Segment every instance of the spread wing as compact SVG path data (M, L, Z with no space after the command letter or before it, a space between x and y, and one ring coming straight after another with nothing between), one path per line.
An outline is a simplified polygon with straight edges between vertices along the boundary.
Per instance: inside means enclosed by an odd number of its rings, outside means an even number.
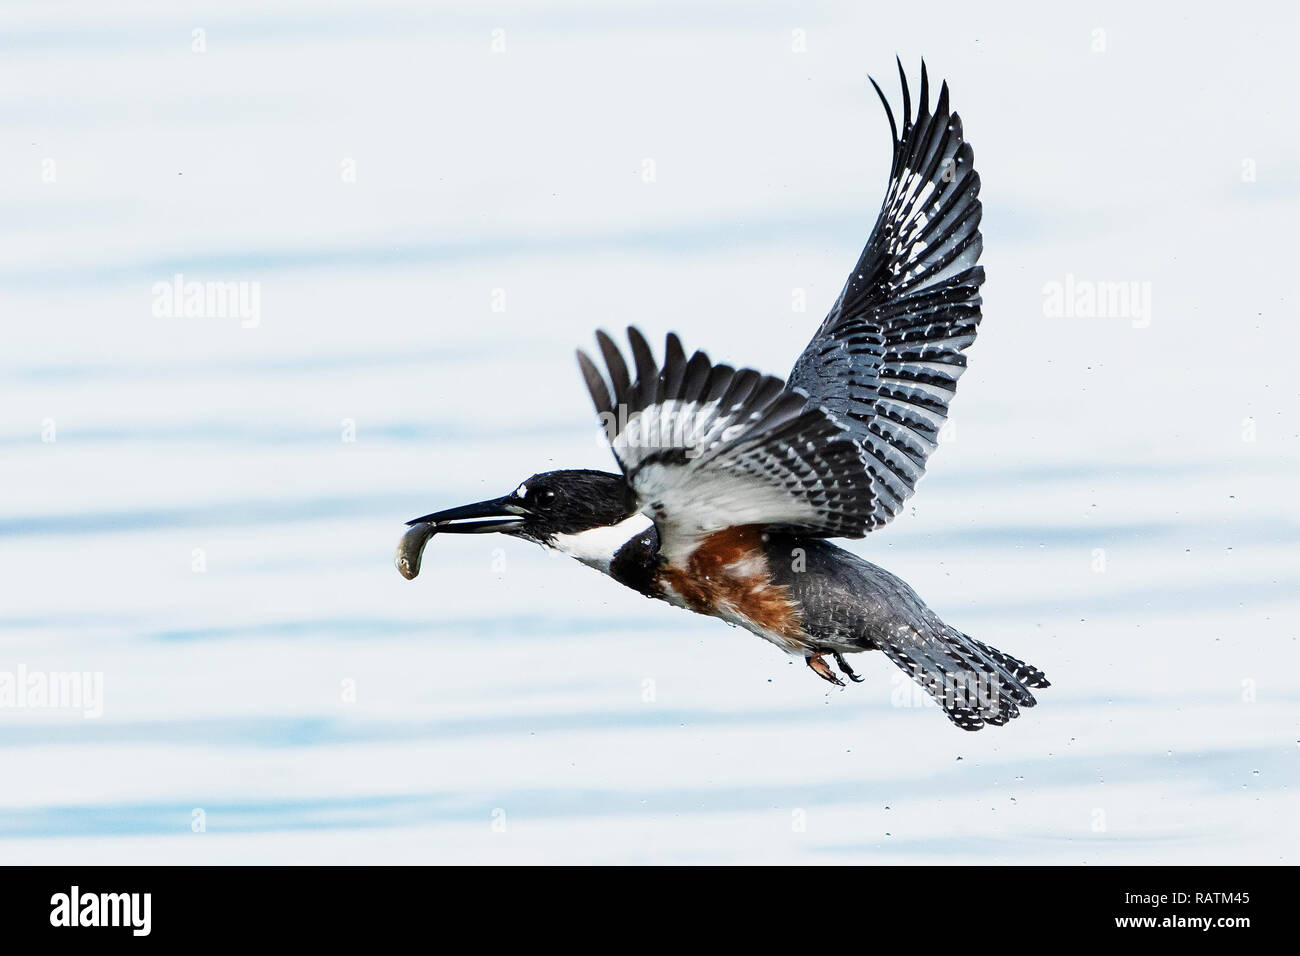
M881 88L871 80L887 111L893 144L893 162L886 196L868 243L832 310L792 369L787 385L807 391L809 407L823 407L845 425L863 450L871 480L877 526L885 524L902 510L938 441L958 379L967 364L963 351L973 342L981 315L980 287L985 273L977 264L981 252L979 180L958 114L950 112L948 87L944 83L931 113L928 76L922 63L920 101L913 120L907 79L899 62L903 93L903 121L901 133Z
M819 408L809 407L807 393L788 389L780 379L751 370L713 364L702 351L687 358L676 335L668 335L662 366L656 362L646 341L636 329L628 329L636 376L634 381L620 350L603 331L596 335L608 373L606 377L581 349L576 355L615 456L643 512L656 522L665 554L685 553L701 536L733 526L757 524L799 531L809 535L861 537L874 522L873 492L864 475L861 447L835 418Z

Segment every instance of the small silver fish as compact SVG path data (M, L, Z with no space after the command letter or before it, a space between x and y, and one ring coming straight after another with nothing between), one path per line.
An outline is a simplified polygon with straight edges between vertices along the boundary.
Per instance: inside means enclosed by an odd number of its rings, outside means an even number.
M422 553L428 541L437 532L437 526L431 522L422 522L411 526L401 539L398 545L395 557L395 564L400 573L408 580L412 580L419 574Z

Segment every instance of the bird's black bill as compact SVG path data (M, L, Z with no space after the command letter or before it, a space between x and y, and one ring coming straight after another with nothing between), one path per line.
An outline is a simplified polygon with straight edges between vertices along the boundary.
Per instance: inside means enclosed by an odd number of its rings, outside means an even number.
M423 516L407 522L408 527L423 524L433 525L433 533L481 533L512 530L522 524L524 519L517 504L509 503L505 497L462 506Z

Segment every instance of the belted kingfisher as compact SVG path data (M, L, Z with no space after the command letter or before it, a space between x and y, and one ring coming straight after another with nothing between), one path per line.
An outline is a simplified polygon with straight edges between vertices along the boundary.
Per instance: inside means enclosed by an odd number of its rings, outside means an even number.
M577 359L621 473L568 469L535 474L503 497L416 517L398 548L397 566L408 580L417 576L424 546L433 534L500 532L567 554L647 596L744 627L803 660L823 680L844 686L825 658L831 657L843 675L860 682L843 655L877 648L914 678L962 730L1003 724L1037 702L1030 689L1050 686L1042 671L946 625L902 580L825 539L860 538L899 514L934 450L981 317L980 179L944 82L932 112L924 62L915 118L905 71L898 63L903 103L901 130L881 86L871 80L889 121L894 156L886 196L871 235L841 294L786 380L713 362L701 350L687 356L676 334L669 333L661 363L635 327L628 330L633 370L608 334L596 332L604 372L580 349Z

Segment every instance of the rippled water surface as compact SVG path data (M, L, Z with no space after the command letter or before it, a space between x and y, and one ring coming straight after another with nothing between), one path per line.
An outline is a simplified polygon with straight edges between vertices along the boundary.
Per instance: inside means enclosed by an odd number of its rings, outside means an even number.
M959 4L919 22L914 9L721 4L279 4L12 5L0 13L0 672L102 674L102 716L72 708L0 707L0 862L1295 862L1300 702L1297 674L1297 329L1291 271L1300 145L1288 101L1291 28L1256 17L1176 19L1114 5L1086 20L1033 8L1003 14ZM784 372L832 301L873 220L887 173L887 128L864 74L890 78L894 50L949 77L985 182L985 320L945 443L907 513L853 549L907 579L950 623L1045 668L1055 685L1009 727L965 735L921 705L884 658L863 657L864 684L833 690L753 636L646 600L536 547L488 536L434 539L416 582L398 576L391 557L406 518L506 491L536 470L610 466L571 354L597 327L676 331L717 358ZM257 283L257 320L157 316L157 288L180 273L186 280ZM1047 318L1043 287L1067 279L1151 283L1149 315Z

